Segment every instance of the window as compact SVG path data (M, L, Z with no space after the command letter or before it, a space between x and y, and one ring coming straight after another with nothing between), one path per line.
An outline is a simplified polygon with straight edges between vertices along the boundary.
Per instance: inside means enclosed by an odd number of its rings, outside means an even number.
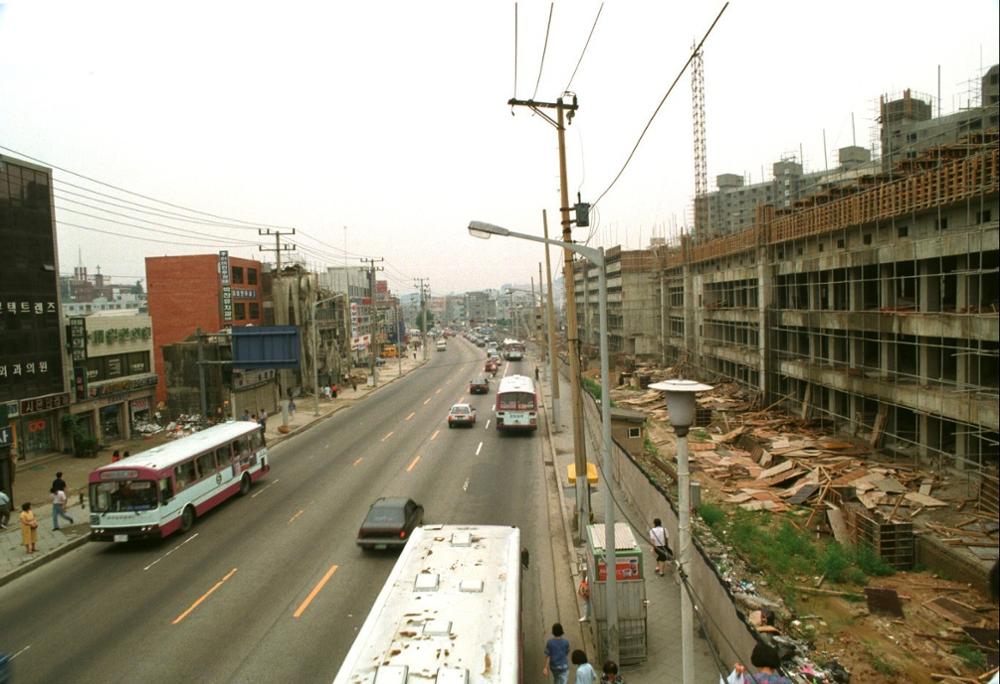
M243 267L232 266L232 271L231 282L234 284L244 284L244 271Z
M247 278L247 285L254 285L258 283L257 276L257 269L253 268L247 268L246 274Z
M197 481L195 461L191 460L174 467L174 473L178 492Z
M249 306L249 319L260 319L260 305L256 302L250 302L248 306Z
M244 464L250 462L252 454L250 439L247 435L238 439L235 444L237 452L238 453L240 462ZM260 434L256 430L253 434Z
M230 445L227 445L216 449L215 454L217 468L222 469L230 466L231 462L231 449Z
M900 226L897 226L897 237L907 237L908 233L908 226L904 225Z
M159 481L160 497L161 502L165 503L173 498L173 484L170 478L164 478Z
M211 451L199 456L197 459L198 474L200 480L215 474L215 463L214 452Z
M863 237L863 243L866 245L871 245L872 243L872 235L870 234L865 234Z
M637 439L641 437L641 428L634 427L630 427L628 430L628 438L633 439Z
M234 320L246 320L246 307L245 303L239 302L234 303Z
M129 374L145 373L149 371L149 352L134 352L129 354L128 355L128 366Z
M991 211L989 209L977 212L977 223L987 223L991 221Z
M943 217L936 220L936 228L942 231L947 230L948 226L948 221L947 217Z

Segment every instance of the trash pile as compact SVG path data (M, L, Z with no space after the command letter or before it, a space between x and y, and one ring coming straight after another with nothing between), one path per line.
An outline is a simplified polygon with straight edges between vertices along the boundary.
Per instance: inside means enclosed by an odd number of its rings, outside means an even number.
M186 436L207 428L210 424L205 417L198 414L180 414L176 420L170 422L165 428L168 437L172 438L177 438Z
M163 432L164 428L160 425L154 422L137 422L133 428L134 431L139 433L145 440L157 434Z

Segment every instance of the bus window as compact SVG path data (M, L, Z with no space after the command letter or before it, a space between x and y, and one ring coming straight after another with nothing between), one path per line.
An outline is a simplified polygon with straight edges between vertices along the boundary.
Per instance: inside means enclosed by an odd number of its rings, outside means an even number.
M215 474L215 462L214 453L211 451L201 455L197 458L198 476L200 480Z
M144 480L122 480L124 481L104 482L91 486L92 509L103 512L139 511L155 509L157 505L155 482Z
M231 445L225 445L227 446L219 447L215 452L217 468L221 470L230 466L232 461L231 454Z
M194 461L188 461L174 467L174 471L177 489L179 492L196 481L196 470Z
M160 500L162 503L166 503L173 498L173 485L171 479L169 478L164 478L159 481L160 496Z
M250 441L248 436L238 438L235 443L240 462L244 464L249 462L253 453L251 450Z
M255 452L260 449L263 445L262 436L259 431L255 431L249 435L250 439L250 448Z

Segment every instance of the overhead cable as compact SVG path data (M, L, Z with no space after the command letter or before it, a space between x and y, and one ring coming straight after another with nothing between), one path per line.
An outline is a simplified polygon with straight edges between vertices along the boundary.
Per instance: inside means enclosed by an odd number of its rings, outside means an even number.
M596 28L597 23L603 9L604 3L602 2L599 8L593 24L582 51L572 74L563 92L568 92L578 70L589 45L591 39Z
M554 1L550 5L550 10L548 19L540 64L534 92L532 96L532 100L536 99L543 70L550 30L554 6Z

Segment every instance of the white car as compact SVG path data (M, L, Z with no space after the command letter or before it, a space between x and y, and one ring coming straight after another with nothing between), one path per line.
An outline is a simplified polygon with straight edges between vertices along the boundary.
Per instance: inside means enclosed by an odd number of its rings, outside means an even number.
M476 410L467 403L460 403L452 405L447 418L449 429L459 425L463 425L474 426L476 421Z

